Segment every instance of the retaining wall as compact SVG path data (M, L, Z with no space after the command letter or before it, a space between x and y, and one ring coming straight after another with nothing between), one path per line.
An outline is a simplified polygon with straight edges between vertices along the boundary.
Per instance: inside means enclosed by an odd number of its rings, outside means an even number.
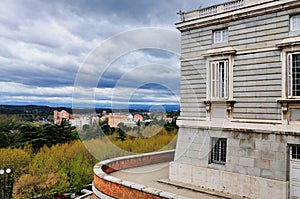
M119 179L115 177L109 176L108 174L119 170L154 164L173 161L174 157L175 150L169 150L171 151L166 151L150 153L138 155L128 156L111 159L103 161L95 165L94 168L93 199L109 199L113 198L124 199L133 198L146 199L173 198L175 194L167 192L131 182Z

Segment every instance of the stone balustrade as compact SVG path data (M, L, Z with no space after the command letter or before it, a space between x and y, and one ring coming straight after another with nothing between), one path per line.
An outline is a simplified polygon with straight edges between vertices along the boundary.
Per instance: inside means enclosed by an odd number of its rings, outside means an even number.
M224 3L208 7L202 8L188 12L182 12L178 13L181 15L181 22L186 21L194 19L208 16L224 12L238 9L244 7L245 3L246 0L233 0L235 1L231 1Z

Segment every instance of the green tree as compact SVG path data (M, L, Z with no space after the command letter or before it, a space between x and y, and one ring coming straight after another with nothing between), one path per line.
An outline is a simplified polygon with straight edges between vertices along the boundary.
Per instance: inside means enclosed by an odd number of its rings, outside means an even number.
M141 124L140 120L138 120L137 125L137 136L141 138L143 137L143 136L141 132Z
M33 147L34 150L37 150L43 146L46 145L49 147L55 144L68 142L79 139L79 137L75 129L67 120L63 120L61 124L60 125L54 124L48 124L43 126L37 125L39 124L28 123L24 123L18 128L18 132L14 135L13 140L15 140L11 144L12 147L24 147L25 145L29 145Z
M13 185L17 178L18 178L23 174L28 172L29 165L31 158L30 153L24 150L7 148L6 149L2 148L1 150L0 148L0 169L4 169L4 174L0 175L0 183L1 187L0 192L0 198L11 198L13 187ZM10 169L10 172L6 172L7 169Z
M42 147L39 152L35 154L30 163L28 173L21 176L14 190L14 196L18 198L23 198L37 196L41 196L41 198L53 198L53 193L60 193L68 191L73 192L80 190L84 186L92 182L93 176L93 165L97 162L89 153L80 141L73 141L75 142L54 145L50 148L46 146ZM27 191L22 191L22 187L26 187Z
M0 148L5 148L10 146L12 138L12 134L10 132L4 131L0 131L0 140L1 140L0 144Z
M30 145L35 149L37 149L41 147L47 143L47 141L43 134L41 127L34 125L30 123L24 123L18 128L18 132L17 132L14 137L14 141L12 144L13 147L23 147L26 145Z
M105 134L103 135L111 135L113 133L112 129L109 125L108 122L108 118L103 119L105 120L100 120L99 123L101 131Z
M124 123L120 123L119 122L117 131L118 135L117 139L121 139L119 140L124 141L126 139L126 135L124 131L126 130L126 125L125 127Z

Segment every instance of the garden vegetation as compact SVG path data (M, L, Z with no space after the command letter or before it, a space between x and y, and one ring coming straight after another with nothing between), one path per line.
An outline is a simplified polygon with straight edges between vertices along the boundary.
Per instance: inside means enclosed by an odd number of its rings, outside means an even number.
M93 166L98 162L105 159L121 156L142 153L164 150L174 149L176 142L177 128L174 121L161 125L155 123L144 125L139 124L133 127L126 127L121 125L117 128L110 128L105 120L101 121L96 125L78 133L66 120L61 125L51 124L43 124L35 122L24 122L15 116L10 117L0 116L0 170L9 168L13 171L0 176L0 184L5 186L5 189L1 189L0 198L13 198L17 199L34 198L51 199L64 193L74 193L78 192L86 185L92 183L93 177Z

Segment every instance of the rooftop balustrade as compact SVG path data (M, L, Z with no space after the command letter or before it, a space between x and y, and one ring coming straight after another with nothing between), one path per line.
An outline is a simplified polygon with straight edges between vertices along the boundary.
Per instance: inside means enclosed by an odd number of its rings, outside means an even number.
M219 13L235 10L241 8L245 6L245 1L247 0L233 0L235 1L231 1L216 5L208 7L203 8L199 8L199 9L187 12L182 12L181 10L178 14L182 15L181 16L181 20L182 22L186 21L203 17L205 17Z

